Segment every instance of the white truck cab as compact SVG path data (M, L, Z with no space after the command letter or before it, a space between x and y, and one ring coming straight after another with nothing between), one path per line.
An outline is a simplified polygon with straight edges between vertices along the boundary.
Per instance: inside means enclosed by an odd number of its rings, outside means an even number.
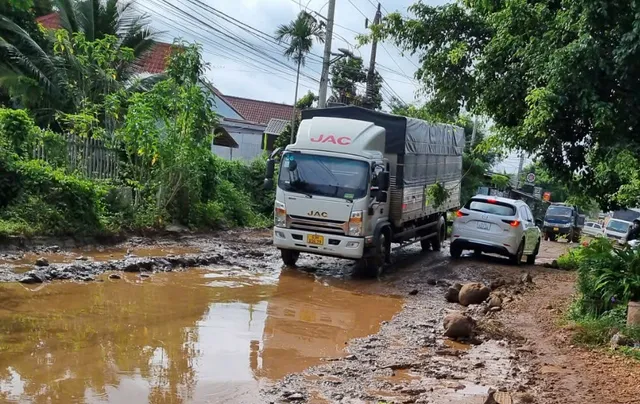
M290 145L281 153L274 211L273 244L282 251L283 262L294 266L301 252L358 260L363 268L379 275L388 259L392 242L404 245L421 241L424 248L431 246L438 250L445 235L444 211L459 206L459 186L464 135L461 129L448 125L432 125L422 121L380 113L357 107L339 107L304 111L295 144ZM427 202L427 187L437 182L450 185L450 198L437 208ZM273 187L276 150L268 162L266 184Z

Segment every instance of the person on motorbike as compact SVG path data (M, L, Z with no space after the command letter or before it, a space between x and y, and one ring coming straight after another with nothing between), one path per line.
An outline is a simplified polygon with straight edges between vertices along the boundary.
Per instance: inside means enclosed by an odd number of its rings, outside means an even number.
M633 224L631 228L627 237L627 241L638 240L640 240L640 219L633 219Z

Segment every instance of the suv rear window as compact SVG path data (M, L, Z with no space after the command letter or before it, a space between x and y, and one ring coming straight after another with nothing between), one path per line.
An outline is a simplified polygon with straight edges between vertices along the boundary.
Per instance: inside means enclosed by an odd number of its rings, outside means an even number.
M466 209L474 211L492 214L500 216L515 216L516 211L515 207L509 204L502 202L497 201L493 202L489 202L488 200L470 200L465 206Z

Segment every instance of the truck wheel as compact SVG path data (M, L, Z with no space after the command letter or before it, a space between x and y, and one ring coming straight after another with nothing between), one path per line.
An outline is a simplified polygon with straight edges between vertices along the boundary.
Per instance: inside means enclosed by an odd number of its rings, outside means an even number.
M387 237L383 231L379 237L374 248L374 253L370 256L364 257L357 262L356 267L357 272L359 272L368 277L380 277L383 273L385 264L388 260L390 255L390 243L387 239Z
M524 240L522 240L515 255L511 255L509 258L512 264L517 266L520 265L523 257L524 249Z
M443 222L439 229L438 236L432 239L431 240L431 244L433 251L441 251L442 245L443 242L446 236L446 221L443 221Z
M285 249L281 249L281 255L283 263L287 266L295 266L299 257L300 253L297 251L289 250Z
M541 241L539 240L533 253L532 254L527 256L527 264L530 265L534 265L535 263L536 258L539 252L540 245Z

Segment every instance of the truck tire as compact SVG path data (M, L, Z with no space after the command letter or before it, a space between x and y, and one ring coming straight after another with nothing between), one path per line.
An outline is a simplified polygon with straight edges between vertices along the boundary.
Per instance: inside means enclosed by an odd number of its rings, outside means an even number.
M281 255L283 263L287 266L295 266L299 257L300 253L297 251L289 250L285 249L281 249Z
M431 240L431 244L433 251L441 251L442 245L446 237L446 221L441 219L442 223L439 228L438 235L438 236L432 239Z
M572 235L573 235L572 240L574 243L578 243L580 242L581 234L580 232L573 230Z
M361 258L356 265L356 271L367 277L380 277L384 271L385 264L388 262L390 254L390 242L387 238L387 236L383 230L376 241L373 253L370 256Z

